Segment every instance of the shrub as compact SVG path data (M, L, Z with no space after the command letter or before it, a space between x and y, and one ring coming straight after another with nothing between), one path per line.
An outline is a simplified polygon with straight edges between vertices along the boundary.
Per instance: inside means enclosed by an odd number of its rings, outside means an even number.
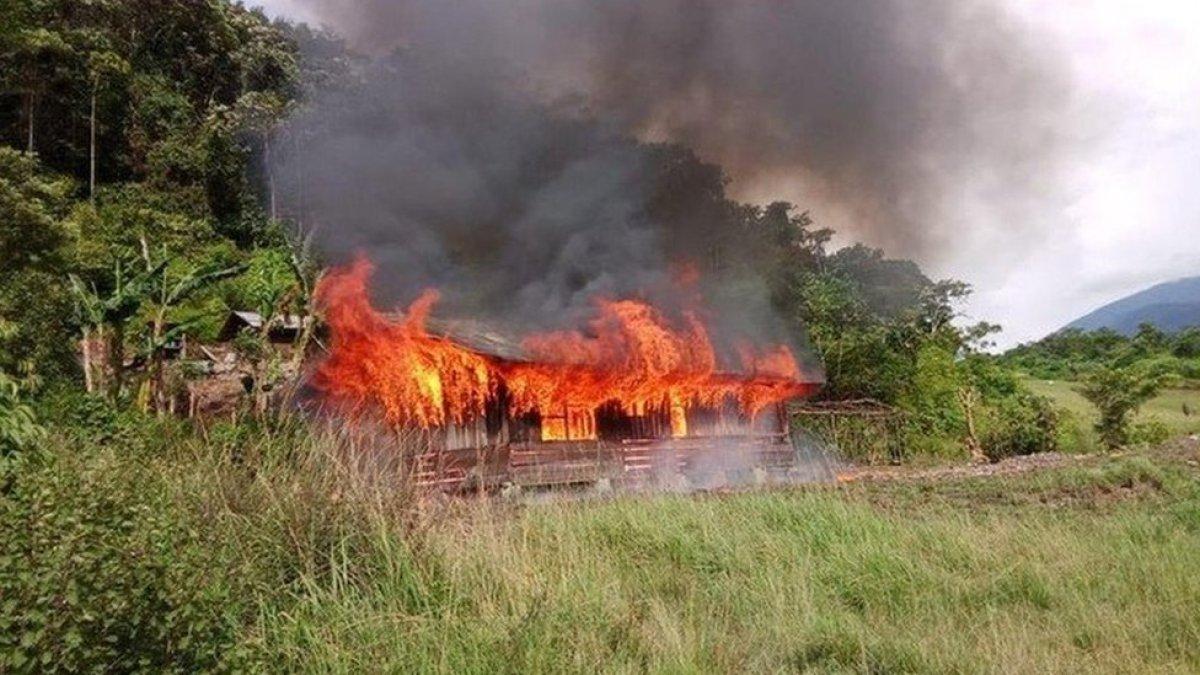
M1129 432L1129 442L1135 444L1155 445L1163 443L1171 437L1171 431L1161 419L1154 417L1134 424Z
M73 453L48 453L19 467L0 504L0 671L25 672L66 671L191 671L215 668L231 655L246 604L221 581L222 570L188 530L187 520L174 510L153 472L111 450L73 449Z
M99 395L89 395L65 383L51 388L39 397L36 404L38 415L45 420L53 420L55 432L81 446L95 447L102 446L122 448L124 452L137 454L159 450L170 446L169 441L182 439L186 434L188 425L185 421L174 418L162 418L111 402Z
M986 407L982 427L981 444L986 455L994 461L1007 457L1053 451L1058 448L1059 414L1048 399L1026 392L1020 392L1014 395L1005 397Z
M1058 409L1059 421L1056 442L1058 449L1063 452L1081 454L1092 452L1096 449L1095 444L1095 438L1087 432L1086 425L1075 413L1067 410Z
M18 383L0 371L0 461L31 446L43 437L44 431L39 424L32 408L22 400Z
M140 415L141 433L131 433L125 416L94 398L75 397L81 412L22 463L0 464L0 673L57 671L182 672L221 670L273 671L279 668L260 649L262 611L286 612L305 589L357 583L390 568L398 546L419 547L418 516L402 465L394 461L404 449L348 434L314 434L300 424L217 425L209 434L185 434L173 424ZM116 431L89 438L87 429ZM438 583L437 569L420 570Z
M914 420L924 427L925 433L942 436L959 436L965 427L962 410L957 399L957 393L962 384L963 374L957 366L954 352L937 345L926 345L917 352L915 370L908 389L900 399L900 406L912 414Z

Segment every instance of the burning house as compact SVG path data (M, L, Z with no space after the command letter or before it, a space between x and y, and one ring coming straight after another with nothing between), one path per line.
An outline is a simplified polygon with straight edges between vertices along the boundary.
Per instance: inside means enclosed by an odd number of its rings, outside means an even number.
M691 312L673 322L647 303L630 300L598 302L597 313L587 330L535 334L518 340L474 321L441 321L430 318L438 294L427 291L400 316L387 316L371 307L366 289L371 265L362 261L328 275L317 292L330 328L330 352L312 380L323 401L344 414L378 416L394 427L417 432L425 445L417 476L424 481L454 486L508 482L534 485L589 482L605 478L642 478L669 465L685 474L704 464L711 470L789 470L794 454L787 428L786 403L813 394L821 386L818 378L804 376L789 348L737 345L735 362L719 358L703 322Z

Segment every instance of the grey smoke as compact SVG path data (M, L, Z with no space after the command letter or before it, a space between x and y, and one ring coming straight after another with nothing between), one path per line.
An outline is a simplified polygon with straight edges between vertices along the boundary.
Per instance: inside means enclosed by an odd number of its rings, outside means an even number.
M962 0L788 0L773 2L706 0L299 0L364 51L380 56L354 94L337 91L296 122L310 139L294 159L305 166L304 210L322 225L321 243L335 258L363 249L381 264L387 300L409 297L416 287L433 284L447 290L451 305L498 309L527 321L549 315L578 314L595 293L623 294L668 287L669 263L696 238L684 228L647 219L647 149L634 139L682 143L727 170L739 195L774 185L799 185L818 215L839 213L838 224L895 254L923 256L957 233L949 208L966 190L991 194L999 213L1014 215L1004 204L1023 202L1051 177L1066 136L1061 122L1071 86L1056 55L993 2ZM735 300L738 314L770 325L767 298L756 280L742 276L718 287Z
M490 78L502 67L549 99L575 95L598 116L642 137L686 143L729 170L738 193L760 193L775 185L799 184L815 205L844 214L838 221L895 254L921 256L955 234L956 219L947 210L965 190L993 193L997 213L1041 191L1053 178L1056 162L1071 134L1064 120L1071 88L1063 62L1045 39L1008 16L997 0L787 0L768 2L736 0L299 0L346 34L355 45L378 52L398 47L439 54L455 73L449 86L473 86L472 77Z
M385 301L406 299L425 286L437 287L455 311L512 315L525 323L584 309L592 298L664 286L667 262L660 228L642 214L647 180L645 150L631 139L589 121L558 114L526 96L506 78L498 76L466 81L438 56L399 54L379 60L366 74L362 88L334 93L292 122L308 140L299 150L286 156L280 175L296 175L294 162L304 166L304 189L294 191L300 207L317 225L317 241L336 262L364 252L378 265L377 279Z

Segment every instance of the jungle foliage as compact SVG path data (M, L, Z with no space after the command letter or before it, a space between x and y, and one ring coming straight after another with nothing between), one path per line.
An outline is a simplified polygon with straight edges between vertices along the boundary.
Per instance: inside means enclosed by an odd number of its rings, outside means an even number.
M1057 332L1037 342L1021 345L1003 355L1002 362L1040 379L1075 380L1100 367L1131 368L1171 375L1184 380L1200 381L1200 327L1190 327L1174 333L1167 333L1150 324L1142 324L1133 335L1128 336L1106 329L1091 331L1068 329Z

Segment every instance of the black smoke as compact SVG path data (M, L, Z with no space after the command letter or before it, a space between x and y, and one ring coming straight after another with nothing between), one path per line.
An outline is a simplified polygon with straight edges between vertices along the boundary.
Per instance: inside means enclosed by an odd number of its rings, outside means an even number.
M293 124L304 141L279 170L280 175L303 175L302 212L320 227L319 240L335 258L363 249L379 262L389 298L400 298L427 284L441 287L453 306L491 309L529 321L579 312L595 294L627 294L668 287L673 262L703 257L714 241L740 234L718 231L730 223L719 173L679 184L701 207L656 210L674 167L694 178L706 168L645 142L664 141L694 149L703 160L724 166L735 194L757 194L776 187L803 194L806 205L892 253L925 257L953 236L959 220L947 210L965 191L992 192L1000 215L1050 177L1064 140L1061 121L1070 86L1054 53L994 2L962 0L782 0L771 2L709 0L298 0L346 36L352 45L378 58L362 72L362 85L321 97ZM741 323L770 324L767 294L742 261L712 267L740 272L710 285L733 301Z

